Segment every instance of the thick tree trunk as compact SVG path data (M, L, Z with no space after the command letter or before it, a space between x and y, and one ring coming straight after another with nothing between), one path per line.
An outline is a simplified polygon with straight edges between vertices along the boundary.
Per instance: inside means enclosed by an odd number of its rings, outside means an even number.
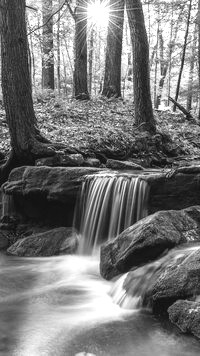
M0 170L0 185L6 179L9 172L13 167L24 164L33 164L36 158L44 156L53 155L54 151L48 141L41 136L36 126L36 119L33 107L31 84L28 63L28 46L26 30L25 15L25 0L16 0L11 2L10 0L2 0L0 9L2 22L1 25L1 42L2 64L2 84L3 96L6 114L6 118L10 133L12 152L8 161Z
M77 4L75 14L75 46L74 81L74 94L75 98L80 99L89 99L89 96L87 82L87 17L86 0L77 0Z
M42 57L42 87L46 89L50 89L54 90L54 57L53 36L53 27L52 6L52 0L43 0L42 3L43 25L43 39L42 52L43 50Z
M156 132L156 128L155 121L153 115L152 104L150 90L149 65L149 52L147 36L145 27L144 18L141 1L139 0L126 0L126 6L130 29L132 46L133 50L133 71L134 93L135 120L137 127L141 130L146 130L153 134Z
M124 15L124 0L110 0L110 13L108 30L107 41L106 54L105 71L103 88L102 95L103 95L109 98L113 96L116 97L121 97L121 66L122 44L123 31Z

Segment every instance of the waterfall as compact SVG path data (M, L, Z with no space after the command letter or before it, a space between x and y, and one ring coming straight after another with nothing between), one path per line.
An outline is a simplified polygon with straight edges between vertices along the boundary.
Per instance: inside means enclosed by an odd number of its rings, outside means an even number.
M138 177L133 177L129 175L120 176L114 175L97 175L95 176L88 176L83 184L78 202L76 208L74 225L78 230L81 237L81 252L88 253L102 242L115 237L127 228L143 217L147 216L148 183Z
M8 195L3 193L2 196L2 211L1 216L2 220L4 218L16 216L16 211L14 203L14 199L12 195Z

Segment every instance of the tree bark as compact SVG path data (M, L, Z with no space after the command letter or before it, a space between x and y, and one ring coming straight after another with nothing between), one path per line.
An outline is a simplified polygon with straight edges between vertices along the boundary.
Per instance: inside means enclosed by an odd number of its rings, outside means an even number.
M191 47L190 63L189 74L188 82L187 99L187 104L186 108L189 113L192 109L193 89L193 84L194 68L196 59L195 58L196 49L197 37L197 26L195 25L194 29L193 38L191 37L192 42Z
M179 94L181 80L184 64L185 60L185 56L187 44L187 40L188 36L189 28L191 13L192 4L192 0L190 0L189 4L187 20L185 34L184 40L183 51L182 56L180 69L178 78L176 92L175 97L175 101L177 102ZM173 108L173 112L177 111L176 110L176 105L174 104Z
M77 3L75 13L75 50L74 73L74 95L76 99L89 99L88 87L87 82L87 17L86 0L77 0Z
M28 63L28 47L25 17L25 0L16 0L11 2L10 0L2 0L0 9L1 19L1 35L2 81L2 86L3 96L6 114L6 118L9 129L12 150L8 162L0 168L0 185L5 181L11 169L17 166L25 164L34 164L35 159L39 157L50 156L54 154L54 149L46 139L42 137L36 125L36 119L33 107L31 84Z
M53 27L52 6L52 0L43 0L42 3L43 25L43 30L42 59L42 87L45 89L50 89L54 90L54 56L53 35Z
M135 123L140 130L145 130L152 134L155 134L156 130L155 120L153 114L150 87L149 62L149 51L148 42L144 20L144 18L141 1L139 0L126 0L126 5L128 18L130 29L131 39L133 51L133 73L134 95L135 119Z
M200 92L200 0L198 0L198 13L197 17L198 33L198 73L199 79L198 77L199 81L199 94ZM198 118L200 122L200 93L199 95L199 107Z
M102 95L103 95L109 98L113 96L116 97L121 97L121 67L122 45L123 30L124 16L124 7L125 3L124 0L110 0L110 10L108 30L107 40L106 55L105 68L104 81Z
M92 27L91 29L89 41L89 50L88 67L88 75L89 81L88 79L89 89L89 93L91 97L92 91L92 87L93 71L93 62L94 46L94 28Z
M57 86L58 94L60 97L61 81L61 53L60 46L61 48L60 39L60 12L58 13L57 24L57 32L56 36L57 44ZM59 0L58 2L59 8L61 5L61 1Z

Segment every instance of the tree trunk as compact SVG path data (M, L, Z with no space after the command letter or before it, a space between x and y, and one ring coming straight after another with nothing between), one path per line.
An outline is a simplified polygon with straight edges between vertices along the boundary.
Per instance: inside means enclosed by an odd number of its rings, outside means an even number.
M150 90L149 65L149 54L148 41L145 27L144 18L141 1L139 0L126 0L126 5L128 18L130 29L131 39L133 51L133 71L134 93L135 120L137 127L141 130L146 130L153 134L156 132L156 128L155 121L153 115L152 104Z
M88 87L87 82L87 17L86 0L77 0L77 3L75 13L75 46L74 81L74 95L76 99L89 99Z
M175 97L175 101L177 102L179 94L181 80L184 64L185 60L185 56L187 44L187 40L188 36L189 28L191 14L192 0L190 0L189 4L187 20L186 27L185 36L184 40L183 51L182 56L180 69L178 79L176 91ZM176 106L174 103L173 109L174 113L176 110Z
M156 104L157 94L157 80L158 72L157 74L158 70L158 48L159 42L160 26L160 20L158 17L157 24L157 35L156 42L155 59L155 64L154 81L154 96L153 94L154 107L157 108Z
M103 95L109 98L113 96L116 97L121 97L121 67L122 45L123 30L124 16L124 0L110 0L110 10L108 30L107 40L106 55L105 68L104 81L102 95Z
M57 43L57 86L58 94L60 97L61 80L61 75L60 71L61 67L61 59L60 42L60 12L58 13L57 24L57 33L56 37ZM59 0L58 3L60 9L61 3L61 1Z
M187 104L186 108L189 113L192 109L193 88L193 79L194 73L195 57L196 50L197 34L197 26L195 26L194 29L193 39L191 36L192 45L191 43L191 52L190 61L189 76L188 81L187 100Z
M92 92L92 85L93 69L93 62L94 46L94 28L92 27L91 29L89 43L89 54L88 63L89 61L88 65L89 69L88 71L89 83L88 82L89 86L89 93L91 96Z
M6 114L6 118L10 133L12 152L8 161L0 170L0 185L5 181L10 171L13 167L25 164L34 164L35 159L39 157L54 155L54 150L46 139L41 136L36 126L36 119L33 107L31 84L28 63L28 47L25 17L25 0L16 0L11 2L10 0L2 0L0 9L2 22L1 31L2 77L2 86L3 96Z
M199 94L200 92L200 0L198 0L198 13L197 17L198 31L198 67L199 83ZM200 120L200 93L199 96L199 101L198 99L199 105L199 109L198 116L199 122Z
M42 57L42 87L45 89L50 89L54 90L54 57L53 36L53 27L52 6L52 0L43 0L42 3L43 25L43 44L42 48L43 52Z

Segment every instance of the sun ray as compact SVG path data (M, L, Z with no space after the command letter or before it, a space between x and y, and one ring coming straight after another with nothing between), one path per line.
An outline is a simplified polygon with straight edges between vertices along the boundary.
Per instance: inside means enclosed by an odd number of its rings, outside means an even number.
M95 25L99 28L103 28L107 27L109 18L109 1L107 0L90 0L88 6L87 11L88 21L89 21L91 25Z

